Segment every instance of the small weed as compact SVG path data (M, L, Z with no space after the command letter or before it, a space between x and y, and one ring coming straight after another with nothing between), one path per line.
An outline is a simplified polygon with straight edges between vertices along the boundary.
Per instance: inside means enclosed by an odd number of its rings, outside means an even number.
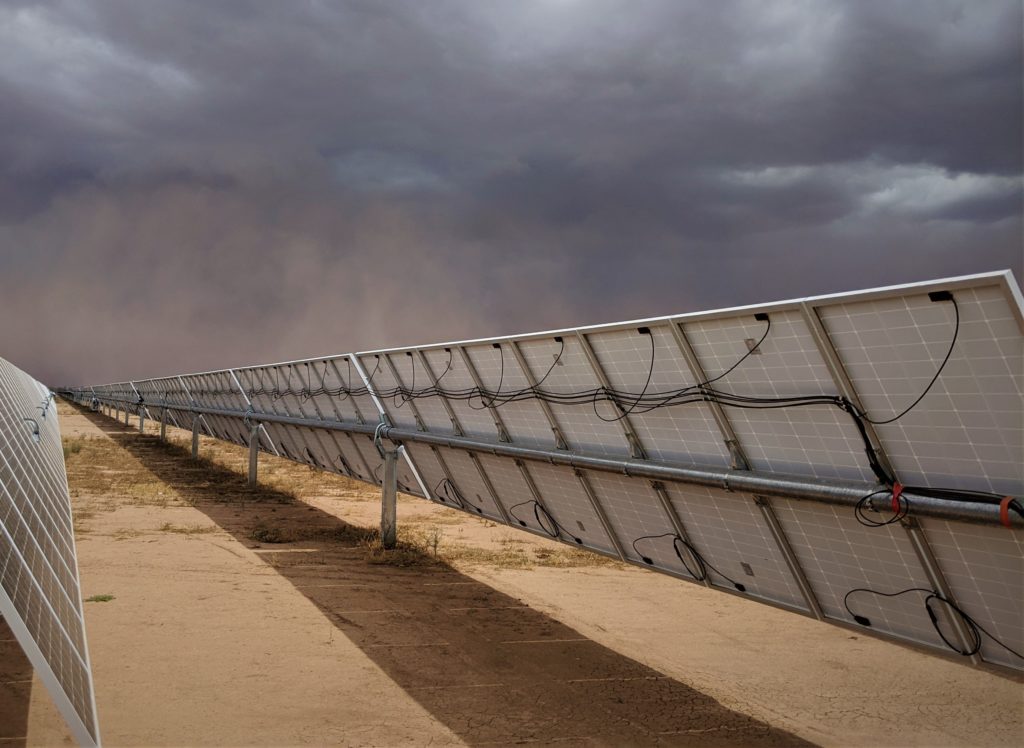
M434 565L438 563L436 547L440 542L441 532L429 533L415 529L407 529L400 527L398 540L394 549L384 549L378 531L373 531L361 544L365 551L365 559L368 564L404 567ZM433 555L429 552L432 544L434 548Z
M112 534L113 538L118 541L136 538L142 536L144 533L138 530L129 528L123 528L114 531Z
M83 448L83 441L80 439L66 439L62 441L63 454L65 461L72 455L78 454Z
M160 531L165 532L188 535L213 533L217 531L218 527L214 525L196 525L178 526L171 523L166 523L159 528Z
M115 596L111 594L98 594L85 599L84 602L108 602L114 600Z
M252 530L250 535L252 539L260 543L277 544L290 542L290 540L280 529L263 525L258 525Z
M423 541L423 547L431 552L435 559L438 555L438 550L443 534L443 530L439 527L434 526L424 532L422 537Z
M73 529L76 534L84 534L88 532L90 528L85 523L95 516L95 510L79 507L73 510Z
M375 534L376 530L346 524L324 528L313 528L305 529L295 534L295 540L302 541L313 541L347 543L367 543Z

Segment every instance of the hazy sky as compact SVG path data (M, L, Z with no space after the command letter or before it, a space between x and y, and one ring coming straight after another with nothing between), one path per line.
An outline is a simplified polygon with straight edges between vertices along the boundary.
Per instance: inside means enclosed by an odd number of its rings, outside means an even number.
M0 355L50 383L90 383L387 346L658 315L1010 267L1020 279L1022 264L1022 16L1021 1L748 2L555 0L362 2L73 1L36 3L0 0Z

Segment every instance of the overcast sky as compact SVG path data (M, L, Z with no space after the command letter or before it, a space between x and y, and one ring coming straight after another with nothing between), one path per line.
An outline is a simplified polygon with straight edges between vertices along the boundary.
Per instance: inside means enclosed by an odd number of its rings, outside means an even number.
M652 316L1004 268L1022 271L1022 13L1020 1L753 2L556 0L361 2L74 1L37 3L0 0L0 355L52 384L99 382L364 349Z

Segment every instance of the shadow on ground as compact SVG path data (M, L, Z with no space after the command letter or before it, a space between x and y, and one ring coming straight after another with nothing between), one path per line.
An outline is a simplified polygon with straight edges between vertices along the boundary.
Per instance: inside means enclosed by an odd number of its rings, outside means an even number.
M31 665L6 622L0 616L0 746L25 746L32 686L33 670Z
M260 549L261 557L308 598L412 698L467 743L475 745L531 742L576 745L808 745L798 737L726 708L712 698L593 641L557 621L421 552L406 547L390 558L368 549L374 534L268 487L248 488L244 476L205 461L192 460L187 448L146 436L85 409L81 410L155 475L195 503L195 507L246 546ZM287 540L287 544L271 545L267 540ZM299 547L310 552L282 552Z

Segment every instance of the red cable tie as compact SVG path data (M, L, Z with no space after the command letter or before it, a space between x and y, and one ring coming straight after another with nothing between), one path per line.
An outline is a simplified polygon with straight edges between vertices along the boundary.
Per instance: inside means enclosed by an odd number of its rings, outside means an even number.
M1005 496L1000 503L1000 521L1006 528L1012 528L1011 521L1009 515L1009 509L1010 505L1014 500L1014 496Z
M899 515L900 509L900 498L902 495L904 487L901 483L895 481L892 491L892 512Z

